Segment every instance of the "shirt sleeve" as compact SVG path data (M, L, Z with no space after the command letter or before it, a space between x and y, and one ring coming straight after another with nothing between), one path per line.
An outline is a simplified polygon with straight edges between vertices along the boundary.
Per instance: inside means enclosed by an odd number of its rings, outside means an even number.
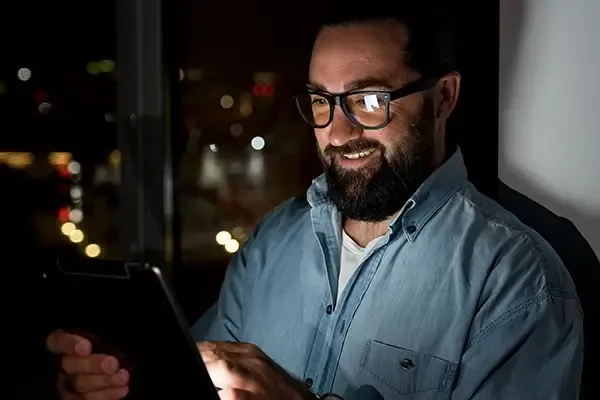
M248 301L253 288L254 282L257 271L263 263L263 259L260 255L265 253L270 238L269 233L269 221L278 220L272 216L277 212L285 211L287 206L294 200L290 199L265 215L256 226L248 239L236 254L234 254L227 269L217 302L191 327L191 335L195 341L242 341L242 335L244 312L244 304Z
M512 264L512 268L503 269L501 264L491 275L483 295L484 299L474 321L474 328L461 358L459 378L451 399L469 399L479 400L498 399L528 399L563 400L578 399L583 361L583 316L578 299L569 276L557 257L549 263L545 257L532 252L516 249L502 262Z
M240 335L242 327L243 311L243 304L250 281L247 277L248 273L246 266L246 254L251 243L247 242L245 246L237 253L233 257L228 267L217 302L210 308L205 313L194 325L191 330L192 336L195 341L240 341Z

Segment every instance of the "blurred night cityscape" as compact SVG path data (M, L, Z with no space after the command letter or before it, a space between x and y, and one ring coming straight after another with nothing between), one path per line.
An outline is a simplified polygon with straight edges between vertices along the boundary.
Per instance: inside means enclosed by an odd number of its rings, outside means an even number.
M187 266L210 261L225 264L257 221L265 212L292 195L302 195L311 180L319 171L311 130L297 117L291 97L293 89L304 82L313 37L310 17L283 11L280 6L258 7L239 2L234 15L229 14L230 7L208 6L193 2L180 2L177 9L176 38L172 41L180 68L178 130L179 154L179 206L181 210L181 258ZM10 186L3 184L4 192L24 210L19 217L33 228L35 235L21 240L35 240L31 247L43 249L66 247L90 257L120 259L118 204L121 160L117 137L117 73L119 66L116 56L115 8L108 4L85 11L72 5L40 4L34 12L17 15L29 29L28 36L18 36L0 67L0 159L2 179L10 179ZM293 29L286 28L291 18L299 20ZM286 13L285 18L272 17L277 12Z

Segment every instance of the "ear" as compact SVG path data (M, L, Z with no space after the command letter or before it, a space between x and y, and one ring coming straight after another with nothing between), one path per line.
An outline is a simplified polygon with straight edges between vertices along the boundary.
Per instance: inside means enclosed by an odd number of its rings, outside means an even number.
M459 96L461 80L461 75L457 72L452 72L445 75L438 81L436 89L437 93L439 106L437 110L436 117L444 120L448 118L456 106Z

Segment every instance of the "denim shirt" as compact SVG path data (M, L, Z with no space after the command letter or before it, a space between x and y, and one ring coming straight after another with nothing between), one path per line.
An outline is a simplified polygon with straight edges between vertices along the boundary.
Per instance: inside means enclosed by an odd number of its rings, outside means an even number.
M347 400L392 399L574 399L578 398L583 352L582 311L570 276L552 248L536 233L490 199L479 193L468 181L462 156L459 150L420 187L389 226L389 231L370 248L336 304L342 233L342 217L326 197L326 184L323 175L314 181L306 197L288 200L262 219L246 244L234 257L228 269L213 318L199 322L211 325L198 340L251 342L318 394L333 392Z

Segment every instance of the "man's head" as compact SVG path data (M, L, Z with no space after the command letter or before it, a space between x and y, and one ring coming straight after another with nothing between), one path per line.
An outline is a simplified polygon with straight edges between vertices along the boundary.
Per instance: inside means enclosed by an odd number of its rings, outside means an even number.
M311 60L308 89L312 92L299 107L309 107L311 116L307 119L305 110L303 116L314 126L320 155L325 167L328 186L328 195L345 217L356 220L370 222L381 222L396 213L428 176L443 162L445 155L445 122L457 102L460 80L460 76L455 72L451 41L439 22L431 18L431 14L412 7L399 12L383 12L371 14L364 10L329 20L320 30L314 45ZM364 91L339 98L335 95ZM412 83L414 88L396 91Z

